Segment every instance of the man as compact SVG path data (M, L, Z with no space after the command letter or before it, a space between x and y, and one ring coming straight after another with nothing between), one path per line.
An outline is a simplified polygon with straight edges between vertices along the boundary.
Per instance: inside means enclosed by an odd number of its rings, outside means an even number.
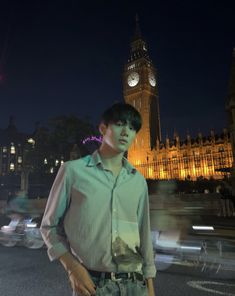
M141 127L141 116L135 108L128 104L117 103L112 106L104 112L99 127L103 139L100 148L92 154L78 160L69 161L62 165L53 184L43 218L41 228L42 235L48 247L48 254L51 261L58 258L68 273L73 291L73 295L132 296L154 295L152 278L154 278L156 272L154 264L150 231L148 193L146 182L143 176L124 158L124 154L132 143Z

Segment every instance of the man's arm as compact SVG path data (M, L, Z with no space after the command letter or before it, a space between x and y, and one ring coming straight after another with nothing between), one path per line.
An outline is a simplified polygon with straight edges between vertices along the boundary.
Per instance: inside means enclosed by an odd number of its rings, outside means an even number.
M143 264L142 271L143 269L143 274L147 280L149 295L154 296L153 280L151 280L155 277L156 273L156 269L154 261L153 251L153 247L150 228L150 221L149 204L149 200L147 184L145 181L144 186L144 190L140 199L138 210L138 220L140 232L140 248L141 254L143 258Z
M148 296L155 296L154 286L153 283L153 279L152 278L148 278L147 281L148 292Z
M40 229L44 240L48 248L48 255L51 260L59 259L64 268L68 273L71 284L73 290L80 294L95 295L95 286L90 277L85 267L71 254L67 239L63 232L63 224L59 223L61 218L64 216L69 204L71 187L71 177L65 162L65 164L61 166L52 187L45 210Z
M48 255L50 260L54 260L58 258L65 253L69 251L69 246L67 242L66 238L63 232L63 225L58 224L64 215L69 203L71 182L67 167L66 168L67 162L60 167L50 192L41 225L40 229L44 240L48 248Z

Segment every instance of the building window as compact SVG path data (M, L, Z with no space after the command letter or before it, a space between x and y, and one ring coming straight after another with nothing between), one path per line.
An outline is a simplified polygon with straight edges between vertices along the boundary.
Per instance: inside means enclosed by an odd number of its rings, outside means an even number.
M33 138L29 138L28 140L28 144L29 143L33 145L35 145L35 140Z
M48 164L48 162L46 158L44 160L44 164Z
M59 160L55 160L55 166L58 166L59 162Z
M14 144L12 144L10 151L11 154L15 154L16 153Z
M18 158L18 162L19 164L22 163L22 156L19 156Z
M53 174L54 172L54 168L52 166L50 169L50 173Z
M14 171L15 170L15 166L14 163L10 163L10 171Z
M4 146L2 149L2 151L3 153L7 153L7 147Z

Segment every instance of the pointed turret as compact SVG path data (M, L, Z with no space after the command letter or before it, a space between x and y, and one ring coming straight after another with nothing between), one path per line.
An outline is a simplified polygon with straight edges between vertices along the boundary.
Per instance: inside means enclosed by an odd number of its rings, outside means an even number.
M148 54L146 42L144 40L142 36L140 27L139 22L139 18L137 14L136 17L136 24L134 36L133 36L131 44L131 53L130 58L128 62L130 62L138 59L143 57L149 60L149 56Z
M139 22L139 17L137 13L136 16L136 25L135 32L134 36L132 40L133 41L140 39L142 39L142 36L140 27Z
M198 143L201 145L203 145L203 137L201 131L199 130L197 138L198 139Z
M187 144L190 148L191 144L191 136L189 131L187 128L186 139Z
M234 136L235 136L235 47L233 50L232 59L232 63L231 68L229 81L228 86L228 92L226 106L226 110L228 115L228 119L229 129L230 133L234 133L233 137ZM235 137L232 144L233 145L235 146Z
M232 62L230 76L228 88L228 101L231 105L231 103L235 104L235 48L233 48L232 58Z
M170 140L168 134L166 134L166 138L165 143L166 149L169 149L170 145Z
M233 167L231 176L232 178L232 194L235 195L235 48L233 48L232 58L232 62L230 76L228 87L228 92L226 105L226 109L228 116L228 129L230 133L230 139L232 148L233 158Z
M226 110L228 113L228 120L229 125L233 124L234 120L234 111L233 111L235 108L235 48L233 48L232 59L232 63L230 72L230 76L228 86L228 92L226 104Z

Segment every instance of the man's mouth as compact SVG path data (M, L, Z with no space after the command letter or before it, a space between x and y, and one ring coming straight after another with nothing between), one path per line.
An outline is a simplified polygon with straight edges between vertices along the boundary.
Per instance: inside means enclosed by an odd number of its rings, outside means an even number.
M119 139L119 142L123 144L127 144L127 141L124 139Z

